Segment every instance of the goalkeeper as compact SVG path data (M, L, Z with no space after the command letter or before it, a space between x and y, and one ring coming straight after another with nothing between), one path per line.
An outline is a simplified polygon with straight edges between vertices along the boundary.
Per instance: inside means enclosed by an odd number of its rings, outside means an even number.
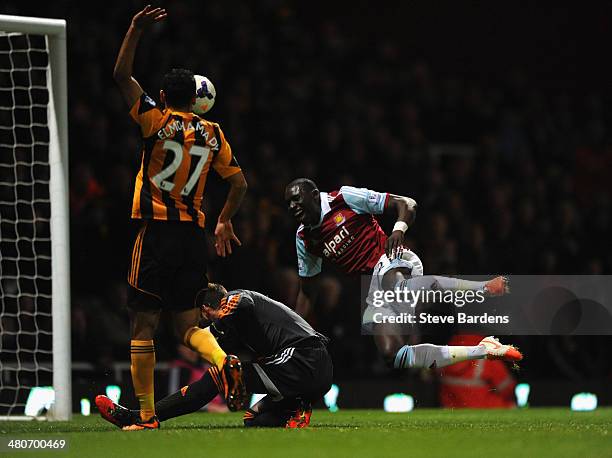
M302 428L308 426L312 411L312 404L323 396L331 386L333 369L331 359L326 348L328 339L316 331L302 318L286 306L257 292L245 290L235 290L228 293L222 285L210 283L201 298L203 318L211 323L209 329L226 351L251 353L254 358L251 362L242 362L242 372L246 387L243 397L250 393L267 394L264 398L244 413L244 426L256 426ZM155 404L155 411L160 421L198 411L219 393L224 394L224 386L220 371L213 365L201 379L168 396ZM97 396L96 404L103 418L124 429L139 420L138 411L132 411L114 403L105 396Z

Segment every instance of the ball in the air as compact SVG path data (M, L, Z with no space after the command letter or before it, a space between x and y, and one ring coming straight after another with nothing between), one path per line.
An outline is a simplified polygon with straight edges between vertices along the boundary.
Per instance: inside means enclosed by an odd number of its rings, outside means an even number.
M214 104L216 96L216 91L214 86L208 78L200 75L194 75L196 90L196 98L193 110L193 112L199 115L203 115L211 109Z

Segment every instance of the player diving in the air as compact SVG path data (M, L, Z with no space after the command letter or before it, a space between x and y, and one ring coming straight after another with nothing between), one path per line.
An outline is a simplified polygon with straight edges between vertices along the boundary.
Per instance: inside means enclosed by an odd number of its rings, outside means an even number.
M333 367L326 346L328 339L314 330L305 320L288 307L257 292L245 290L235 290L228 293L223 286L211 283L201 299L203 318L211 323L210 330L225 350L237 353L247 351L253 354L254 360L249 362L242 361L243 379L246 385L245 393L258 393L267 395L244 414L244 426L258 426L300 428L308 426L312 410L311 404L321 398L331 387ZM156 415L160 421L197 411L212 400L218 393L224 394L224 388L218 367L212 366L201 379L168 396L155 404ZM126 409L101 395L96 398L96 404L103 418L120 427L127 428L139 421L139 412Z
M469 290L479 291L486 296L498 296L507 292L507 283L505 277L497 277L487 282L479 282L439 276L423 276L423 265L417 255L403 246L404 233L415 219L417 204L413 199L402 196L345 186L334 192L321 192L312 180L301 178L288 183L285 193L285 199L290 213L300 225L296 234L296 243L300 289L295 310L304 317L315 304L323 258L335 264L343 271L349 274L373 274L370 292L383 287L382 283L390 282L390 289L401 288L423 288L447 291ZM375 333L375 343L387 364L396 368L423 368L442 367L462 361L476 359L501 359L514 362L522 359L521 353L512 345L503 345L494 337L487 337L475 346L443 346L428 344L406 345L400 333L387 330L383 334ZM395 211L398 218L389 237L385 234L373 215L388 212ZM364 324L378 329L392 325L373 323L370 303L364 314Z

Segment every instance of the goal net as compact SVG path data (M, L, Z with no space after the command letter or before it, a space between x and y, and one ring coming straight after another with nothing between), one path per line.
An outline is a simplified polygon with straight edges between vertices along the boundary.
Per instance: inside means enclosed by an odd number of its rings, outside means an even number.
M70 306L67 186L67 119L65 21L0 15L0 418L5 419L44 417L52 419L67 420L71 417L70 336L69 328Z

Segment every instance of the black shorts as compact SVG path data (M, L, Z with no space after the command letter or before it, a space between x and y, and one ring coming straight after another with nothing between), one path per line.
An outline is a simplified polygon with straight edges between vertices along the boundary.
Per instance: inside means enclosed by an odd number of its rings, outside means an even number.
M128 281L130 285L128 296L128 306L136 310L142 309L161 308L177 311L187 310L195 307L198 294L208 286L207 269L207 251L205 231L193 222L157 221L144 221L136 238L132 252Z
M333 375L333 366L330 356L323 342L312 346L294 347L286 348L274 355L258 361L243 363L243 369L248 393L268 393L275 402L282 399L299 398L312 402L316 401L322 397L331 387Z

